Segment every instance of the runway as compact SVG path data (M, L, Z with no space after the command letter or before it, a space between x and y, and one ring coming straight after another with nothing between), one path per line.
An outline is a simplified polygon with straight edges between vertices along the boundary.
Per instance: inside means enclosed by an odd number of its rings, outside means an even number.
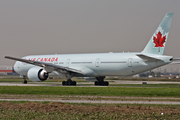
M51 102L57 102L74 103L95 103L112 104L165 104L176 105L180 105L180 101L176 100L178 101L159 100L134 100L136 99L129 100L131 99L115 100L112 99L108 100L92 100L88 99L84 100L78 99L80 100L68 99L52 99L54 98L49 99L45 98L41 99L42 98L37 99L29 98L15 98L13 99L9 98L1 97L0 101L30 101L35 102L33 101L42 102L46 101ZM20 82L2 82L1 81L0 86L49 86L60 87L64 87L61 82L30 82L27 84L23 84ZM156 81L133 81L117 80L113 80L115 81L107 80L111 83L109 84L119 84L119 86L107 86L110 87L121 87L120 84L142 84L142 82L147 82L147 84L180 84L180 82L174 82ZM95 84L92 82L77 82L77 86L74 87L108 87L106 86L95 86L91 84Z
M0 86L62 86L62 84L60 83L57 84L53 83L54 84L50 83L42 83L44 84L40 83L32 83L32 82L28 84L16 83L8 83L4 82L6 83L0 83Z
M62 85L62 83L60 82L30 82L27 84L23 84L20 82L2 82L1 81L0 86L57 86L61 87ZM108 80L110 84L142 84L142 82L146 82L148 84L180 84L180 82L173 82L167 81L169 82L163 81L135 81L119 80ZM77 82L77 87L79 86L83 87L82 86L90 87L91 85L91 88L94 83L92 82ZM87 85L84 85L85 84Z
M46 102L44 101L51 102L57 102L72 103L94 103L109 104L164 104L168 105L166 104L173 105L180 105L180 102L164 101L118 101L106 100L108 101L104 100L52 100L46 99L48 100L44 99L43 100L31 99L0 99L0 101L23 101L38 102Z

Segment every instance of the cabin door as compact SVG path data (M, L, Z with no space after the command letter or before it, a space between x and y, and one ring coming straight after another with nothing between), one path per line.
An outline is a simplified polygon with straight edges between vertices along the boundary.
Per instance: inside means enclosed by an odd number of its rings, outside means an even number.
M69 58L66 62L66 67L69 67L70 61L70 60Z
M98 59L97 57L95 64L96 67L99 67L100 61L99 57Z
M128 61L128 67L132 67L132 58L129 58Z

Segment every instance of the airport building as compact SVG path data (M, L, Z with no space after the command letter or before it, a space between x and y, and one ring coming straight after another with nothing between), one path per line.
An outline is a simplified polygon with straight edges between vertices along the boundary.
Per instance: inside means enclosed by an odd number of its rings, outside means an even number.
M0 68L0 75L18 75L14 70L12 66L1 65Z

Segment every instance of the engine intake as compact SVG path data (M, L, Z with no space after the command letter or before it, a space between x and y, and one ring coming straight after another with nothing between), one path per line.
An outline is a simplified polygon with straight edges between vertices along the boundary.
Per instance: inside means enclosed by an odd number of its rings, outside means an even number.
M47 71L40 67L34 67L30 69L29 70L27 74L27 76L29 79L30 80L34 82L36 82L45 81L48 77L49 75Z
M43 81L47 79L48 78L48 74L47 71L43 70L45 69L40 69L38 73L38 75L39 79Z

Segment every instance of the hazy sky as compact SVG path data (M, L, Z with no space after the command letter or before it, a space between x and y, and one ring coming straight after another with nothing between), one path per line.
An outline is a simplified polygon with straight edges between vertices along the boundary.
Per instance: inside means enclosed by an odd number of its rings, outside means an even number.
M53 54L57 53L61 54L80 53L121 52L123 51L138 52L142 51L166 13L173 11L174 15L169 35L164 54L167 55L171 55L175 57L180 57L180 0L0 0L0 42L1 40L0 49L0 65L13 65L15 61L4 59L4 55L8 55L18 57L22 57L27 55L40 54Z

